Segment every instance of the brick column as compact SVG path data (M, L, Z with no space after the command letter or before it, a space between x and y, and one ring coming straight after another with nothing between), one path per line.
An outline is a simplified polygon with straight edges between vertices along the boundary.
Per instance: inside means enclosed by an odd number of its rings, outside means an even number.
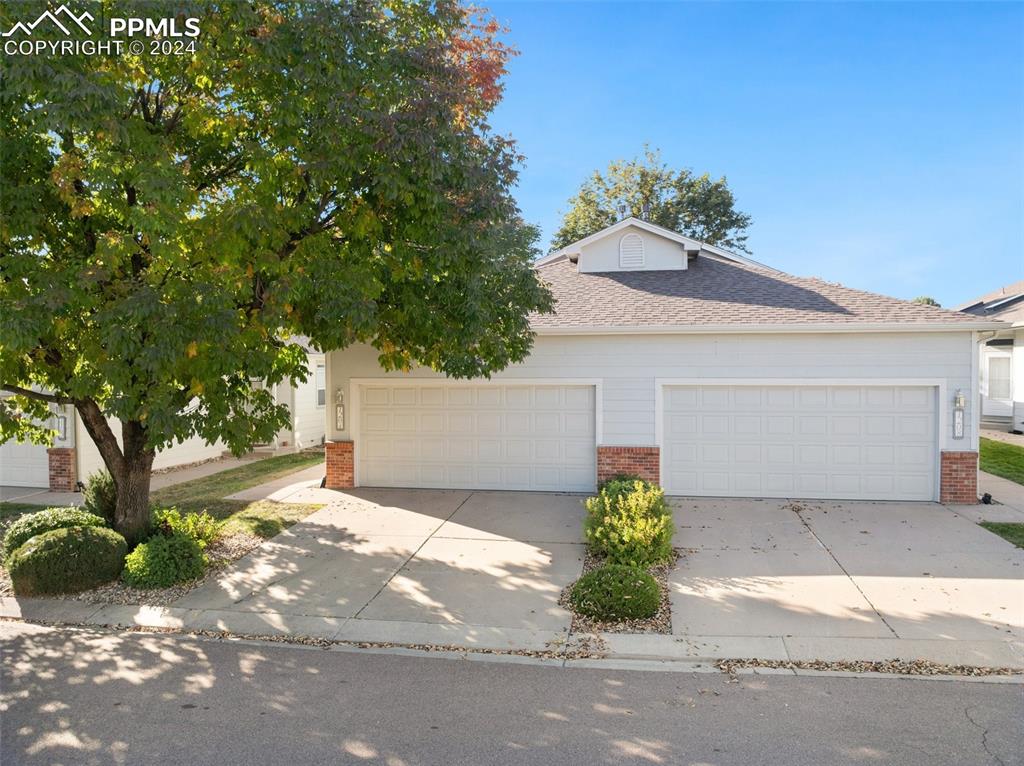
M76 490L77 474L76 456L74 448L59 447L47 449L49 468L49 490L59 492L72 492Z
M660 451L658 447L642 446L597 446L597 477L599 483L623 474L636 475L651 483L660 484Z
M978 453L969 451L943 451L941 455L940 502L946 504L976 504L978 500L977 478L978 466Z
M333 489L345 489L354 487L354 441L328 441L325 445L326 469L326 487Z

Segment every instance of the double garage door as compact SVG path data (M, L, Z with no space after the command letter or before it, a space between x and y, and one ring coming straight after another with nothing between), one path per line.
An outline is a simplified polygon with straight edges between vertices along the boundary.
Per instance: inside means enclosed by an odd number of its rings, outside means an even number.
M551 385L367 385L360 388L357 480L364 486L502 489L592 492L596 483L595 430L595 390L593 386Z
M935 500L937 461L936 388L927 386L667 386L664 390L662 482L671 494L702 496L778 497L854 499Z
M931 386L791 385L665 385L661 429L661 480L668 493L677 495L857 499L932 500L936 497L938 453L936 391ZM504 489L591 492L596 482L595 388L591 385L409 385L373 384L359 387L357 481L365 486Z

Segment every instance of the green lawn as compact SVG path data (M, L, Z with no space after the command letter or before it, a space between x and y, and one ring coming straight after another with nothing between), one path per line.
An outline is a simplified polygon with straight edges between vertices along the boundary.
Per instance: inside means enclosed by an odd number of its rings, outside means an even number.
M1024 548L1024 523L1018 523L982 522L981 526L990 531L1002 537L1019 548Z
M304 504L287 504L270 501L249 502L223 499L228 495L283 477L302 469L323 463L323 451L311 451L268 458L250 462L234 468L181 484L173 485L151 493L151 503L158 507L176 506L183 512L207 512L224 523L223 532L228 535L245 532L265 538L271 537L318 509L320 505ZM42 510L42 506L20 503L1 503L0 508L0 531L21 514Z
M225 522L223 529L225 535L246 532L265 538L272 537L316 510L321 506L306 504L289 504L266 501L249 502L223 499L228 495L283 477L302 469L323 463L323 452L310 451L263 459L192 481L167 487L151 494L152 505L160 507L175 506L182 512L197 512L206 511L216 518Z
M999 441L980 438L980 459L979 466L981 470L1010 480L1020 484L1024 485L1024 447L1019 446Z

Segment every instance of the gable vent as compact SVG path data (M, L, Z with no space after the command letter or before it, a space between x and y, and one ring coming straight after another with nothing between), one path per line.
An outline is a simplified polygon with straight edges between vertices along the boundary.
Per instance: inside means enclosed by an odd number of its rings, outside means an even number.
M644 253L644 243L643 238L639 235L634 233L630 233L623 236L620 241L619 250L619 264L621 268L638 268L643 267L645 258Z

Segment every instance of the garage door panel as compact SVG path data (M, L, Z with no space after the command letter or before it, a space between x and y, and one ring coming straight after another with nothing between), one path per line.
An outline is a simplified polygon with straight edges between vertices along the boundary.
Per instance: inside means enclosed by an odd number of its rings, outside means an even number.
M0 445L0 485L27 487L47 487L49 483L49 460L46 446L10 441Z
M664 391L663 477L667 491L677 494L919 500L933 500L936 492L937 420L934 389L926 386L669 386ZM727 402L736 409L732 413L704 411L704 402Z
M357 441L359 483L368 486L384 486L591 491L595 483L595 399L593 386L480 385L418 386L365 386L359 416L362 431Z

